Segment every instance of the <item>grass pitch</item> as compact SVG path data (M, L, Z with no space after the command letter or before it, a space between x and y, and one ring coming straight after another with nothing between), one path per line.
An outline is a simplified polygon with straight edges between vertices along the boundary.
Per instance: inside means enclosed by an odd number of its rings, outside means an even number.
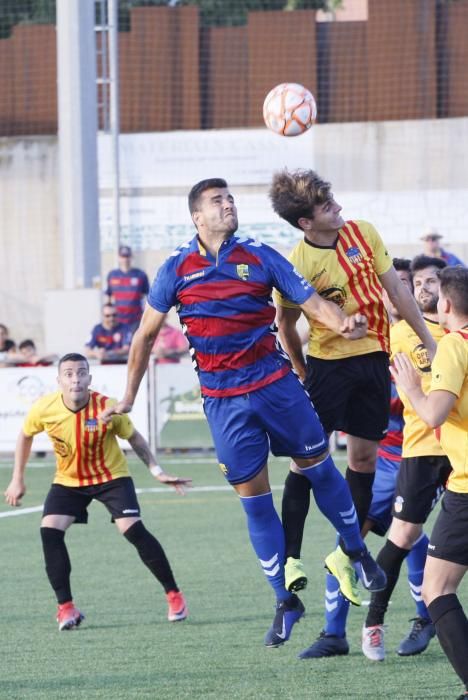
M89 525L72 527L66 536L72 562L72 587L76 603L87 615L80 629L59 634L55 620L55 602L45 575L39 534L40 512L21 513L14 517L2 517L13 509L0 504L2 599L0 646L0 699L5 700L122 699L159 698L286 699L311 698L367 700L384 697L396 700L427 698L452 700L463 690L435 639L422 656L400 659L394 651L407 632L414 609L405 578L405 565L387 617L387 660L374 664L363 657L360 648L360 632L367 608L352 608L347 631L351 649L348 657L303 661L296 659L297 653L311 644L323 626L323 558L333 547L335 532L312 505L304 538L303 558L309 575L309 586L301 595L308 615L295 627L291 640L280 649L265 649L262 638L273 617L273 596L250 546L243 511L234 492L222 488L225 484L212 456L186 455L163 458L167 471L194 477L194 487L217 487L213 490L195 490L182 499L170 490L150 491L160 486L139 463L131 463L146 526L158 537L165 548L179 584L188 601L190 617L184 622L168 623L164 593L140 561L135 551L118 533L101 504L91 504ZM23 509L41 505L54 472L50 459L33 461L27 472L28 493L23 500ZM287 471L287 460L271 460L271 484L281 487ZM10 463L0 461L2 493L10 478ZM372 535L367 542L375 555L383 541ZM468 607L468 582L460 590L461 599ZM273 491L279 509L281 489Z

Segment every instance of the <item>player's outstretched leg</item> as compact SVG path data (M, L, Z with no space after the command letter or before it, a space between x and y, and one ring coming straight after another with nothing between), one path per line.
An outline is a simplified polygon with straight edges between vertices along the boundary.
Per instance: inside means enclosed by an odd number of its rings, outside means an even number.
M346 638L346 624L349 607L349 601L344 598L340 591L340 587L337 579L333 576L327 573L326 580L325 605L325 626L318 638L314 641L312 645L299 654L299 658L303 659L328 657L332 656L347 655L349 652L349 645Z
M289 471L284 487L282 501L282 521L284 530L286 547L286 559L285 574L286 588L292 592L297 592L306 588L307 584L307 577L300 557L305 521L309 510L311 485L308 479L300 474Z
M339 580L342 593L358 606L361 602L356 587L356 575L360 578L365 588L369 590L380 590L386 586L386 578L384 573L372 558L365 545L361 535L358 519L347 482L336 467L329 454L325 459L314 466L301 469L301 473L309 479L318 507L334 526L343 540L346 547L346 551L351 560L351 564L345 562L346 556L342 557L340 553L344 554L340 547L326 558L326 567Z
M168 620L172 622L184 620L188 615L188 611L185 599L178 587L168 560L163 548L157 539L146 529L141 520L140 519L123 532L125 537L136 549L142 561L160 583L164 589L168 605Z
M73 602L70 583L71 565L65 542L65 531L60 529L42 526L40 530L47 576L57 598L58 608L56 617L60 631L70 630L78 626L85 617L75 606Z
M435 628L430 618L429 613L422 597L422 590L423 578L429 540L426 534L422 533L411 549L406 559L408 571L408 580L411 594L415 602L416 608L416 617L411 620L412 624L411 628L407 636L403 639L398 647L397 652L400 656L408 656L420 654L425 651L431 640L435 635Z
M285 547L283 527L274 506L271 492L260 495L240 498L242 504L247 517L248 530L253 547L258 557L264 573L276 596L277 600L275 617L272 625L265 637L265 645L269 647L279 646L288 640L293 626L304 615L305 609L298 597L288 591L285 586L284 567Z

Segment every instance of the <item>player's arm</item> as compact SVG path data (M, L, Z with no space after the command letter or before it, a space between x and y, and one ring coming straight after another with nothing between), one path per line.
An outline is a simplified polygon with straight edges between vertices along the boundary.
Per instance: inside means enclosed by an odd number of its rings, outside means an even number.
M8 504L12 506L17 506L21 505L21 500L26 492L25 480L24 479L25 470L30 454L33 440L33 436L27 436L22 430L18 436L16 445L14 466L11 480L7 488L4 493L5 499Z
M301 379L304 380L306 373L306 364L304 358L301 339L297 329L297 323L302 313L300 308L289 308L279 305L277 309L277 321L281 343L288 354L295 370Z
M391 373L396 383L403 389L415 411L424 422L431 428L436 428L444 423L453 407L458 396L447 390L431 390L429 394L425 394L422 389L420 377L415 370L408 356L403 353L397 353L393 359L393 363L390 368Z
M159 312L152 307L147 305L141 320L140 325L133 337L129 352L127 366L127 383L124 395L121 401L105 410L101 413L100 418L105 422L109 422L113 414L130 413L142 379L147 369L153 345L166 317L166 313Z
M421 313L412 294L407 287L403 284L398 276L393 265L388 271L380 275L379 278L392 303L397 309L401 318L406 321L418 336L428 351L431 360L434 358L436 350L436 343L432 337L425 323Z
M318 321L336 333L350 340L354 340L364 337L367 333L368 328L366 317L359 313L348 316L335 303L325 300L317 293L313 293L301 306L301 308L307 317Z
M154 477L162 483L172 486L179 494L184 495L185 491L184 487L190 486L192 482L192 478L183 478L166 473L157 462L156 458L152 452L150 446L142 435L136 429L128 440L134 452L148 468Z

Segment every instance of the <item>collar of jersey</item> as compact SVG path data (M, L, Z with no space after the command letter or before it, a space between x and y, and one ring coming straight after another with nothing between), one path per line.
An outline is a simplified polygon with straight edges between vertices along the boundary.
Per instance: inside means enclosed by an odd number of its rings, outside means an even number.
M197 248L200 255L204 257L211 258L215 259L205 248L198 235L195 238L195 245ZM219 253L225 250L233 244L233 242L238 242L238 237L233 234L220 245Z

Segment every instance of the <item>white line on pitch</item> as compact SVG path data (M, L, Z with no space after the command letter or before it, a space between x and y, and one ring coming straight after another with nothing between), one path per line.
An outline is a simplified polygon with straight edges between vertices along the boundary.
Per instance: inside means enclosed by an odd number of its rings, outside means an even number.
M228 492L235 493L232 487L228 485L208 486L193 487L188 490L187 493ZM31 507L5 511L0 513L0 518L3 518L30 514L42 511L43 505ZM172 493L174 492L167 487L156 487L152 488L136 488L137 494L152 493ZM275 491L283 489L283 485L274 485L270 488Z

